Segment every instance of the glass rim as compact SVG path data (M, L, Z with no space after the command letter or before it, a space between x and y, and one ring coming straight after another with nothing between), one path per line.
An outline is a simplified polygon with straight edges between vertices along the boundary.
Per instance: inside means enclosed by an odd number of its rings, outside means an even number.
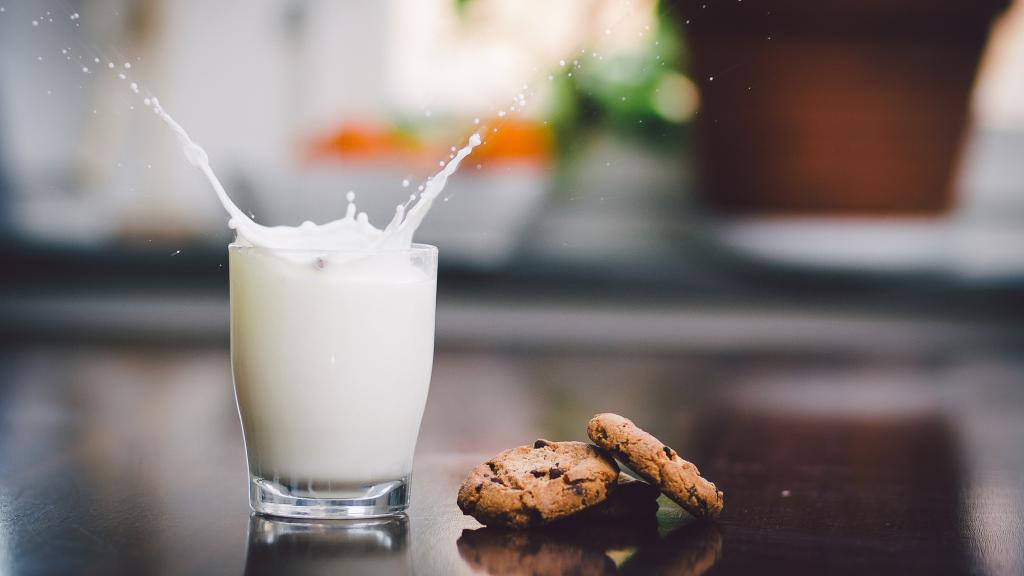
M330 249L308 248L271 248L231 242L228 246L229 251L257 250L272 253L311 254L338 254L367 256L378 255L413 254L428 254L436 256L439 250L436 246L419 243L412 243L408 248L379 250L363 249Z

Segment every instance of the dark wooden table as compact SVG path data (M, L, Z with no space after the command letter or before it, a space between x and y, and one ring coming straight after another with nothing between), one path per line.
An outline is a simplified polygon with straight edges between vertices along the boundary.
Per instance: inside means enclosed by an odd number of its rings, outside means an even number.
M1001 346L927 352L802 354L737 350L645 353L608 350L535 352L461 348L439 350L414 473L413 506L406 518L357 524L286 522L250 516L247 505L245 463L225 348L85 344L41 345L7 344L0 348L0 574L394 574L530 573L719 574L781 573L904 574L1024 574L1024 355L1014 342ZM693 461L726 492L726 509L718 524L696 524L667 500L649 524L514 533L482 528L455 507L456 488L471 465L506 447L536 439L584 439L586 418L606 409L628 415Z

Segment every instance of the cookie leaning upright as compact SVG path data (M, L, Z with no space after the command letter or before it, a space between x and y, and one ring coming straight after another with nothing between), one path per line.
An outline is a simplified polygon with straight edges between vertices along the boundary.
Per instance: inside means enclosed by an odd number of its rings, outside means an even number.
M724 495L714 484L700 476L699 470L691 463L679 457L677 453L650 434L636 426L632 421L616 414L604 413L592 417L588 424L588 436L599 446L607 450L647 481L659 487L661 491L690 513L699 518L716 518L724 507Z
M551 442L538 439L534 444L506 450L473 469L460 488L457 501L461 510L486 525L524 528L545 524L588 508L603 501L618 478L618 467L608 455L592 445L580 442Z

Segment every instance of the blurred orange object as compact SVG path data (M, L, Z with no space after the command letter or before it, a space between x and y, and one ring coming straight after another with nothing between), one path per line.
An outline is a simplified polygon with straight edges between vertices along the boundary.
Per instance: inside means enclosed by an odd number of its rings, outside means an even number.
M390 158L398 156L414 155L422 150L422 146L415 136L392 127L378 126L366 123L353 122L347 124L325 137L313 141L306 149L306 159L312 161L347 158L372 159Z
M396 160L409 165L425 164L436 165L438 158L446 158L454 140L441 142L439 137L427 142L419 135L389 126L379 126L363 123L349 123L327 136L313 141L304 150L304 158L310 162L349 160L392 162ZM506 120L495 126L498 132L486 131L482 144L473 152L473 160L482 167L509 162L524 162L548 165L553 152L553 135L546 126L534 122L515 120Z
M532 161L546 165L551 160L553 151L553 135L548 127L533 122L510 120L498 125L498 132L484 135L484 141L474 153L474 157L477 162L482 164L512 161Z

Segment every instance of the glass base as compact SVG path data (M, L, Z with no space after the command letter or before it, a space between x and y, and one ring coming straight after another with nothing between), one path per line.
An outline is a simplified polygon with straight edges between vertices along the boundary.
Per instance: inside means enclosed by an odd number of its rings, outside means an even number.
M250 505L254 512L267 515L292 518L336 519L359 519L389 516L401 513L408 508L410 497L410 486L408 477L389 482L346 489L343 496L336 492L328 496L306 490L298 491L278 482L257 477L250 477Z

